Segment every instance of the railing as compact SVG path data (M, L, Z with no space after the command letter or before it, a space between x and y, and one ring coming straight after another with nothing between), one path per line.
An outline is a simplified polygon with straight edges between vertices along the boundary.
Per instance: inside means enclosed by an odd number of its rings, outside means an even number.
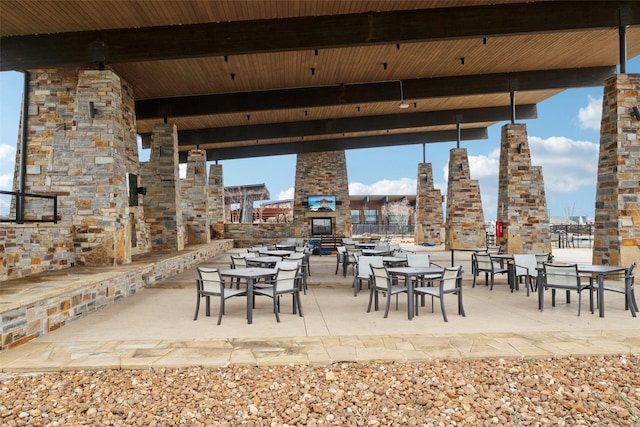
M594 226L591 224L558 224L554 225L551 225L551 241L552 245L560 248L565 247L592 247L594 238Z
M57 195L45 195L26 193L3 191L0 190L0 223L13 222L20 224L27 222L48 222L57 223ZM24 211L27 204L31 212L41 212L41 216L37 218L32 215L25 219Z
M406 235L413 235L415 230L414 224L403 225L389 224L352 224L352 234L355 235L369 234L374 235L391 235L404 237Z

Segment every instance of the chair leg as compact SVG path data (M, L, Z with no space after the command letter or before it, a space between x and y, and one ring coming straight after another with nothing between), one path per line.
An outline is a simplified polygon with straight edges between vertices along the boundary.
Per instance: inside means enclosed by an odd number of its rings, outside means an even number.
M278 323L280 322L279 313L278 295L274 295L273 298L273 309Z
M221 324L222 316L224 312L225 306L225 300L224 296L221 296L220 301L219 313L217 325L219 325Z
M294 301L298 302L297 303L298 309L298 313L300 317L303 317L303 313L301 303L300 293L294 293Z
M197 298L196 307L193 321L197 320L197 318L199 313L200 301L201 297L198 293Z
M208 296L206 296L206 316L210 316L210 297Z
M374 286L370 288L370 292L369 301L368 305L367 312L370 312L373 300L374 294L374 292L377 293L377 291ZM376 308L377 310L377 306L376 304Z
M387 318L390 306L391 299L391 295L392 296L390 292L387 292L386 299L387 299L385 312L384 317L385 318Z
M462 289L461 287L457 293L458 295L458 301L459 315L466 317L466 316L463 305L462 293Z
M445 322L449 322L448 321L445 310L444 300L444 296L442 293L439 298L440 300L440 304L443 317Z

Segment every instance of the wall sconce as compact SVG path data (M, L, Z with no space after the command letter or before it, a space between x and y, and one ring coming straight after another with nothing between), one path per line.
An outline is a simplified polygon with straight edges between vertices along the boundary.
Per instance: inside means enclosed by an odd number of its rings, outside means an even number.
M147 188L145 187L137 187L136 189L137 193L142 195L146 195L147 191Z
M635 104L632 108L631 115L633 117L637 120L640 120L640 110Z
M427 180L427 174L419 174L420 181L426 182Z
M520 155L522 152L523 144L521 143L520 142L517 146L517 151Z
M91 119L95 118L95 117L98 112L98 111L95 107L93 102L91 100L89 103L89 116Z
M462 172L464 168L463 164L461 163L459 163L458 166L460 171Z

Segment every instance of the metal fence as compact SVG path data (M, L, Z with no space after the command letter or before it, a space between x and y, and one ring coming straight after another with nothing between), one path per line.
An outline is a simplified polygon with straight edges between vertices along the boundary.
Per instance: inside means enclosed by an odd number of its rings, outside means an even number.
M45 195L4 191L0 191L0 223L13 222L20 224L28 222L48 222L57 223L57 195Z
M406 236L413 236L415 231L414 224L406 224L402 225L394 224L352 224L352 234L355 235L369 234L374 235L389 235L405 237Z
M594 228L593 224L553 224L551 227L551 242L553 246L561 248L562 247L592 247L594 238Z

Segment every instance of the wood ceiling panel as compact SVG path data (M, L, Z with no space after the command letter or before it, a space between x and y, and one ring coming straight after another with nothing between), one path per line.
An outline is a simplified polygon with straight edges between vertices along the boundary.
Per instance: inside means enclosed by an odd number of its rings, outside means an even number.
M317 56L312 50L241 55L195 59L141 62L130 64L115 64L111 67L127 81L135 81L135 98L148 98L213 93L222 93L295 87L320 86L334 84L435 77L563 68L569 62L577 67L605 65L617 62L618 50L610 48L618 44L618 30L607 30L490 38L485 46L481 39L474 39L404 44L398 50L395 45L358 47L341 49L320 49ZM629 57L640 55L640 35L635 27L631 33L636 35L628 45ZM405 98L411 98L411 92L405 91Z
M197 0L132 0L61 0L51 1L15 0L1 0L0 5L0 35L39 34L119 28L130 28L165 25L180 25L210 22L220 22L244 20L273 19L304 16L313 16L382 11L469 6L491 4L518 3L522 0L407 0L403 1L385 0L340 1L280 0L253 0L249 2L234 0L201 1Z

